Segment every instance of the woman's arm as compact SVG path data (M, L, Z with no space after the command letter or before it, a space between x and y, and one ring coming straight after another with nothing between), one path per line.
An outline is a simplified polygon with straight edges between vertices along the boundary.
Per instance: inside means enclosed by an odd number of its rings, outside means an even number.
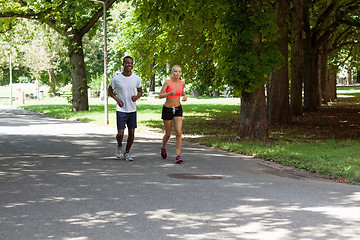
M163 85L160 91L159 96L160 100L162 98L168 97L168 96L176 94L176 90L174 90L170 92L166 93L166 89L167 89L169 85L169 81L166 81Z
M185 83L186 82L182 81L182 87L183 85L182 93L182 97L183 95L182 101L187 101L187 96L184 89L185 85Z

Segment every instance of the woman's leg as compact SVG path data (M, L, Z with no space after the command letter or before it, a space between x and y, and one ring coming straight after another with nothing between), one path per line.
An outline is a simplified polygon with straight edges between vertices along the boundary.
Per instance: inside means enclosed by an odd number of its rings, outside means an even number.
M171 137L172 129L172 120L163 120L164 125L165 129L165 133L163 137L162 144L162 148L165 149L166 149L166 146L170 137Z
M175 117L173 118L175 131L176 137L176 156L180 155L181 151L182 141L182 128L183 118L181 117Z

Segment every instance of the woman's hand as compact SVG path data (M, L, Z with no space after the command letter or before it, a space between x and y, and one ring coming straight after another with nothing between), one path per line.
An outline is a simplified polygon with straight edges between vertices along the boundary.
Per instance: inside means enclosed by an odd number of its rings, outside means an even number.
M182 101L187 101L187 95L184 95L182 99Z

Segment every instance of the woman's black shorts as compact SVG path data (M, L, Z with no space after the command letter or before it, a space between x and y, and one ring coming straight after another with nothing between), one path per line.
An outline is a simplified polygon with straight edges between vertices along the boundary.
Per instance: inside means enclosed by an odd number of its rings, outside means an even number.
M174 116L175 117L181 117L183 116L183 112L181 104L180 106L176 107L170 108L163 106L162 113L162 119L165 120L172 120Z

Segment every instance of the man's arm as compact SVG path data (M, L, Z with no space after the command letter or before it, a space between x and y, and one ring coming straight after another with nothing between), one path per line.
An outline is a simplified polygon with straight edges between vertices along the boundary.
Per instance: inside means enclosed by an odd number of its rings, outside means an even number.
M123 107L124 105L123 101L120 99L114 94L112 86L110 85L108 88L108 94L118 103L120 107Z
M137 89L137 95L136 96L132 96L132 101L134 102L141 97L143 92L142 91L142 87L138 88Z

